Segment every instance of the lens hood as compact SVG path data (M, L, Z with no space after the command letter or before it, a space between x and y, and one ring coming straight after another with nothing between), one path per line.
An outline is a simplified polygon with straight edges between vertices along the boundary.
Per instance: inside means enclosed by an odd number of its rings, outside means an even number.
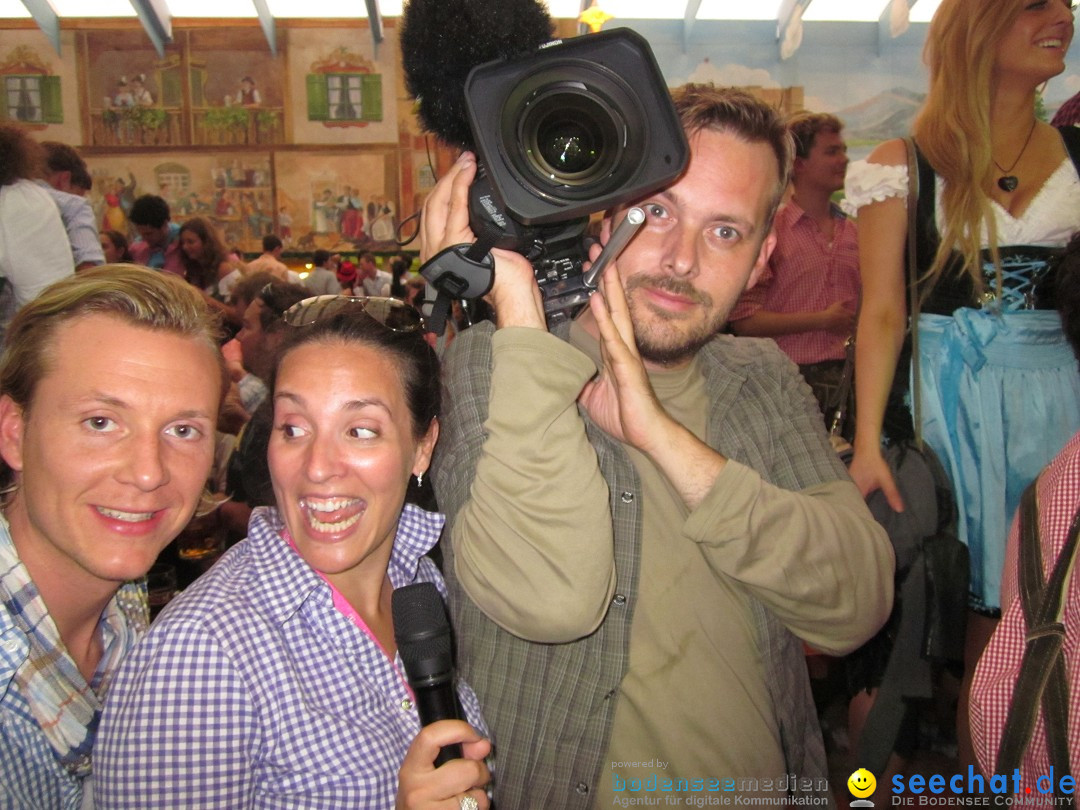
M646 40L628 28L613 30L554 42L525 57L486 63L472 69L465 85L465 98L476 149L501 208L523 225L542 225L580 217L638 198L673 181L685 168L689 151L683 128L673 108L665 82Z

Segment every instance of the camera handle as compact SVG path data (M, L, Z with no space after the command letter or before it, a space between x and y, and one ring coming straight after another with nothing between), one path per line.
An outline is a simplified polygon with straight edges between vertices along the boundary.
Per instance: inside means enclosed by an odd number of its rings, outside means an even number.
M451 303L454 299L475 298L483 296L490 291L494 280L494 259L490 251L491 246L482 239L474 243L463 243L446 248L427 261L420 269L421 274L438 292L428 320L428 330L440 336L444 333Z

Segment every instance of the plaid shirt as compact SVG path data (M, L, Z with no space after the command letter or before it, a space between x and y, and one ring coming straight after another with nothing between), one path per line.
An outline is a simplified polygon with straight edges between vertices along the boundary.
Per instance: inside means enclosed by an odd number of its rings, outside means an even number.
M494 624L468 596L456 576L454 544L442 544L462 669L483 699L499 753L494 802L501 810L530 810L543 807L576 810L592 807L599 778L610 778L604 758L608 750L619 685L629 666L631 631L641 572L642 514L641 482L625 447L583 416L588 438L596 455L595 461L608 485L614 533L613 552L619 592L598 629L575 642L544 644L527 641ZM796 491L848 478L842 464L830 449L818 416L810 404L810 393L795 370L768 341L719 336L699 351L708 399L708 443L729 458L756 470L770 484ZM433 467L440 503L453 522L471 494L478 463L489 435L488 408L492 384L494 324L484 321L461 333L452 343L444 359L442 432ZM749 595L746 615L728 620L750 623L757 642L757 650L718 651L716 672L723 671L723 654L760 655L775 716L764 720L776 728L789 773L812 779L827 775L826 761L800 642L761 601ZM885 549L888 540L866 511L864 544ZM685 684L687 713L699 724L717 723L717 718L694 716L693 693L700 683ZM710 672L709 688L725 689L724 679ZM563 323L553 331L565 340L571 324ZM670 598L693 600L693 593L679 592ZM656 751L658 757L679 752Z
M1072 96L1061 105L1053 117L1051 124L1056 127L1077 125L1080 121L1080 92Z
M833 207L834 231L832 243L828 242L815 223L795 201L791 199L776 215L777 244L766 271L755 287L743 293L730 317L731 321L743 319L761 310L780 313L819 312L838 302L847 302L855 309L860 289L856 225L837 208ZM775 336L776 343L795 363L803 364L845 359L844 343L847 336L822 330Z
M333 606L331 587L282 539L283 526L275 509L262 507L253 514L247 540L230 549L214 567L168 607L118 673L103 717L95 759L96 801L101 808L328 808L392 808L395 800L398 768L421 726L398 658L392 663L373 640ZM437 540L444 518L408 505L400 521L388 573L394 588L421 581L434 582L445 597L445 587L434 563L422 556ZM469 722L486 733L474 693L462 682L457 688Z
M0 604L0 808L8 810L77 810L82 806L84 789L89 782L74 775L62 766L33 712L27 695L22 692L15 678L16 671L26 662L30 652L30 641L16 623L11 606ZM145 583L141 580L124 584L105 610L99 623L104 652L90 687L102 697L112 675L108 667L133 646L140 628L120 606L124 600L145 605ZM6 521L0 516L0 544L11 545L10 531ZM74 670L74 662L67 658L66 665ZM0 577L10 576L10 571L0 571ZM92 744L94 731L91 727L88 734Z
M1026 625L1019 596L1019 522L1014 520L1009 537L1002 586L1002 618L978 664L971 690L971 720L973 741L980 764L986 773L994 773L999 745L1025 647ZM1043 471L1037 487L1040 538L1043 551L1044 576L1048 577L1064 545L1069 527L1080 502L1080 437L1080 432L1072 437L1059 454ZM1072 774L1080 773L1080 711L1076 711L1075 696L1080 693L1080 577L1074 569L1064 601L1065 638L1063 648L1066 676L1071 701L1067 727ZM1050 764L1042 709L1021 767L1021 793L1030 788L1032 795L1038 795L1036 777L1050 774Z

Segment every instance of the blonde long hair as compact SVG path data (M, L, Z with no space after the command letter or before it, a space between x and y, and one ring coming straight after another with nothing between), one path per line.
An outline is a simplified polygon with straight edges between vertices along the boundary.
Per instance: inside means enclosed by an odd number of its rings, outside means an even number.
M997 46L1021 12L1021 3L1011 0L987 3L982 0L944 0L932 19L924 49L924 60L930 69L930 87L927 99L915 122L913 132L920 149L944 181L942 203L945 227L934 261L924 277L931 289L947 266L955 248L964 260L956 272L970 275L978 293L985 289L981 257L981 233L985 225L992 260L996 269L996 288L1000 289L1001 277L996 224L986 189L995 177L990 134L991 84Z

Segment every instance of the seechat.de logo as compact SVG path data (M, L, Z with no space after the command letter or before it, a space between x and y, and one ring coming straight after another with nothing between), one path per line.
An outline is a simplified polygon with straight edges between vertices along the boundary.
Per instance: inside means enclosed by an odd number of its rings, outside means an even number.
M850 775L847 784L849 792L856 797L855 801L850 802L850 807L855 808L874 807L873 802L866 799L876 790L876 778L871 772L864 768L860 768Z

